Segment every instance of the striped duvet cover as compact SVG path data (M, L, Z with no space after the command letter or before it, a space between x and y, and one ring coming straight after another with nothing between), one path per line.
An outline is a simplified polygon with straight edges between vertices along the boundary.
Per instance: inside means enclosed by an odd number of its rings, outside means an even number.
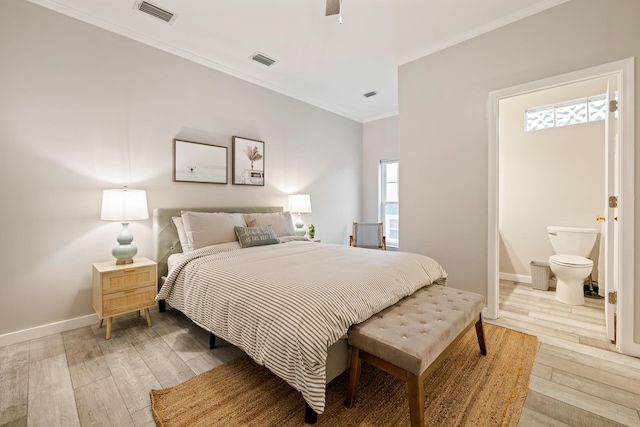
M328 347L344 335L352 324L359 323L422 287L434 283L444 284L447 274L437 262L425 256L409 253L371 250L338 245L295 241L287 243L239 249L237 245L220 245L203 248L183 255L169 274L156 299L164 299L173 307L181 311L196 323L243 350L258 363L265 366L301 393L308 404L318 413L323 413L325 402L325 367Z

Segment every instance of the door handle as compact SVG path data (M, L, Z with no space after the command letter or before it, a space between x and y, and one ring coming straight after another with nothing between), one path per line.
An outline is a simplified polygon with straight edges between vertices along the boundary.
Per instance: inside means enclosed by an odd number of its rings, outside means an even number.
M596 219L596 221L606 221L606 217L602 216L597 216Z

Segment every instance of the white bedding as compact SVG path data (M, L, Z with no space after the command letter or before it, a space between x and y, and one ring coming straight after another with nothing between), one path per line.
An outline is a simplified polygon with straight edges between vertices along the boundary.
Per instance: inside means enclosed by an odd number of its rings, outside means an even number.
M293 241L289 243L238 249L229 244L210 246L182 255L170 272L157 298L165 300L201 326L242 349L259 364L264 365L301 393L308 404L318 413L323 413L325 402L325 366L328 347L344 335L352 324L359 323L422 287L432 283L444 284L447 274L437 262L425 256L408 253L370 250L337 245Z

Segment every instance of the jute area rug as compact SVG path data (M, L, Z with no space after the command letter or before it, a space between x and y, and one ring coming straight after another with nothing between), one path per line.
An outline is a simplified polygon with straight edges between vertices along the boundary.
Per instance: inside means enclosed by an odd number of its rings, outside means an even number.
M425 380L425 417L427 426L516 426L527 394L530 375L537 346L536 337L486 323L484 329L488 355L484 356L480 354L474 327L469 331L450 353ZM245 355L175 386L150 392L153 414L157 424L163 427L186 426L304 426L304 402L300 394L265 368L256 364ZM348 372L341 375L328 385L326 411L318 417L318 426L409 426L408 389L404 382L364 362L354 408L348 409L343 404L346 394Z

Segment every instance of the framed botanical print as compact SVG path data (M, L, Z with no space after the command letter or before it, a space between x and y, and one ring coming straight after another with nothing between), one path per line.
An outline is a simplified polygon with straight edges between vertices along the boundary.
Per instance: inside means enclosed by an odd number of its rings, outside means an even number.
M232 183L238 185L245 185L264 186L265 181L264 174L264 161L265 149L264 142L235 136L232 139L232 152L233 156L232 165Z

